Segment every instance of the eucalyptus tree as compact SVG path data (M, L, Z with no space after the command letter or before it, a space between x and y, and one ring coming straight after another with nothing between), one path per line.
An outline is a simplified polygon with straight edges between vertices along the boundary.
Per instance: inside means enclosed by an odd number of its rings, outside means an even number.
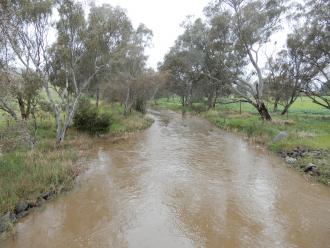
M26 131L27 136L29 136L29 143L33 148L35 141L28 131L26 120L31 111L31 105L41 82L45 82L45 75L43 71L44 67L48 60L46 55L47 51L47 32L50 27L50 18L52 13L53 1L48 0L42 1L27 1L6 1L1 3L0 8L1 13L0 24L0 30L2 41L2 55L1 68L2 78L5 78L12 95L14 94L20 108L23 127ZM13 113L13 111L9 111L11 116L15 119L17 119ZM8 101L4 109L8 111ZM2 104L4 99L2 98Z
M277 54L276 58L269 58L267 68L269 72L268 78L266 80L266 87L269 95L274 98L274 110L277 111L277 105L279 104L283 106L282 115L285 115L289 109L301 94L301 91L305 88L306 83L309 79L309 73L305 74L303 73L306 69L301 61L301 54L297 53L296 49L290 49L286 50L283 50ZM292 42L289 39L288 43Z
M119 7L113 7L107 3L100 6L91 5L88 21L89 22L87 34L89 36L87 45L90 52L89 56L100 56L105 63L109 63L110 68L119 60L126 48L132 34L133 28L131 23L124 10ZM100 87L104 88L109 81L108 80L111 76L111 69L104 73L97 75L93 80L90 86L91 89L95 90L96 100L96 104L98 107L100 96Z
M29 119L30 115L33 114L37 103L37 99L42 86L39 78L35 71L16 67L14 60L9 58L11 53L6 46L1 48L0 49L0 71L1 77L0 81L1 87L1 91L0 108L16 120L18 120L18 115L20 115L20 119L25 121ZM16 106L20 107L17 110Z
M97 53L96 56L90 56L87 44L88 39L87 32L87 23L84 16L83 6L70 0L58 1L58 6L57 10L59 15L59 19L56 24L57 35L57 39L49 51L50 62L48 70L49 74L49 80L45 85L46 92L54 112L56 124L56 140L59 145L64 140L67 129L72 123L73 118L78 105L79 100L83 92L90 84L96 75L106 66ZM55 99L49 86L57 93L58 97Z
M214 107L218 97L231 95L232 91L231 83L234 71L239 72L242 67L244 62L237 53L233 50L232 43L233 45L232 36L230 30L230 25L231 17L229 13L225 11L213 16L211 9L206 9L205 12L208 17L212 16L208 22L209 28L207 40L207 44L205 48L205 60L203 73L209 78L207 98L208 98L208 107Z
M166 73L169 75L167 79L167 88L169 88L171 92L175 94L180 97L182 106L186 106L188 101L189 87L190 82L188 77L188 73L189 69L188 61L182 52L180 53L176 51L176 50L172 48L169 53L165 57L163 62L159 68L164 74Z
M0 110L4 111L7 114L16 121L20 120L16 112L15 104L16 94L16 90L18 82L18 78L17 78L13 75L9 73L11 71L1 69L0 72Z
M10 64L12 59L11 53L8 51L7 42L5 35L1 29L0 36L0 109L6 113L15 120L17 121L18 117L13 104L15 101L15 94L17 86L17 82L14 72L13 74L13 69Z
M219 0L208 6L209 18L214 18L226 11L231 15L230 32L232 36L233 48L233 52L235 52L248 63L246 65L251 67L253 72L248 74L249 68L242 71L233 71L232 76L233 90L256 108L263 120L272 120L265 103L264 90L265 79L263 68L259 60L261 50L267 43L274 32L279 29L280 16L284 8L281 0Z
M291 82L288 76L289 66L284 56L280 56L275 58L268 58L268 64L267 68L268 72L268 75L265 80L265 93L269 99L273 101L274 105L273 108L273 112L278 112L278 106L282 104L287 98L287 89L290 89ZM281 52L284 54L286 51Z
M3 25L0 32L0 57L1 91L0 108L16 120L19 114L21 120L28 120L30 116L34 111L39 93L42 86L37 74L32 68L23 68L18 65L14 55L10 47L10 43L6 37L6 32ZM14 106L18 105L18 109ZM4 25L4 22L0 22Z
M208 108L213 108L217 100L222 95L229 94L230 81L228 67L231 67L235 58L234 56L230 58L230 50L228 49L229 43L228 39L229 35L228 30L228 16L223 15L215 18L209 23L205 23L200 19L193 21L189 20L184 24L185 31L176 41L175 45L167 55L161 69L163 71L168 71L171 78L169 79L170 87L174 93L180 96L183 106L191 105L194 99L207 99Z
M164 61L160 68L163 71L168 71L170 76L170 89L180 97L183 106L191 106L195 96L203 97L205 95L202 94L207 82L205 77L202 72L204 68L205 58L206 39L208 32L204 24L199 18L193 22L188 19L184 25L185 31L181 36L179 36L174 45L166 56Z
M94 83L99 87L98 84L108 76L114 70L115 66L122 57L123 54L129 55L134 49L128 49L132 38L132 26L125 12L119 8L113 8L109 5L104 5L100 7L92 6L88 20L85 20L83 8L80 4L70 0L64 0L59 3L58 11L60 18L57 24L57 31L58 35L57 40L53 45L50 53L52 57L50 71L52 85L57 89L63 106L64 104L64 120L60 120L61 116L60 111L61 106L54 103L57 123L57 140L59 144L64 138L66 130L70 126L80 98L85 91ZM140 26L135 33L135 41L145 38L140 35L147 30ZM138 51L139 56L142 56L143 51ZM141 46L144 41L139 40ZM52 102L56 102L53 98Z
M6 112L10 114L11 117L15 117L20 116L20 120L24 121L28 121L31 115L34 116L38 102L39 94L42 87L42 83L36 72L32 70L26 70L22 68L18 68L14 65L14 61L8 62L9 61L0 62L0 72L2 80L2 86L3 95L6 91L11 97L10 100L5 98L0 100L0 108L3 107L7 110ZM17 112L17 114L13 115L14 112ZM11 105L10 110L8 107Z
M1 16L1 34L6 40L10 51L13 56L12 60L14 64L18 64L20 71L27 73L32 80L41 84L46 93L48 102L55 116L56 132L56 140L59 145L64 139L66 132L72 121L80 98L92 84L103 76L109 70L117 50L122 54L127 40L131 38L130 23L124 11L107 5L99 8L92 6L89 17L86 21L83 5L72 0L65 0L53 1L49 0L37 1L23 1L7 1ZM56 35L56 40L50 46L50 37ZM56 20L55 26L51 25ZM57 14L53 15L54 10Z
M158 75L152 68L147 68L139 77L138 82L134 87L134 97L135 99L133 105L133 109L141 113L146 113L147 107L147 103L154 98L162 84L161 79Z
M140 101L144 105L147 99L143 98L139 93L142 86L145 81L147 69L146 63L147 57L145 54L145 50L150 44L152 36L152 31L148 29L144 24L140 24L136 30L132 29L127 43L121 48L119 54L118 52L112 68L111 84L107 89L108 92L115 91L116 97L124 106L124 111L125 115L129 113L133 106L137 106L137 101Z
M317 104L330 110L330 100L329 96L330 92L329 90L330 86L330 13L329 15L330 3L328 0L306 0L301 12L298 15L297 27L294 33L290 34L288 38L290 42L289 47L297 51L301 56L300 63L305 67L301 74L309 75L309 80L306 84L303 92Z

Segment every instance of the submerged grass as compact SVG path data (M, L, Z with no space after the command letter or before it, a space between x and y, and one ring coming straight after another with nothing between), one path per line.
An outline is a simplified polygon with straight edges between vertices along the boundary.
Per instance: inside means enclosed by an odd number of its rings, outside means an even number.
M301 98L291 107L289 116L282 116L277 113L272 113L273 121L270 122L262 121L252 106L242 105L242 113L239 112L239 104L227 105L218 104L214 110L204 111L200 104L193 105L193 108L184 110L194 112L205 118L218 127L227 130L240 133L246 136L251 140L257 143L264 145L274 152L284 154L298 148L313 151L320 151L323 155L319 157L308 156L301 158L292 166L302 173L308 164L312 163L317 165L320 175L315 177L316 180L325 184L330 185L330 111L322 108L314 104L307 98ZM177 99L171 100L161 99L156 102L156 106L170 109L176 111L183 110L180 103ZM282 131L288 132L288 136L280 141L274 142L274 137Z
M0 150L0 217L6 213L14 210L16 204L20 202L34 202L42 194L46 192L58 193L71 188L75 178L84 169L85 161L92 149L93 144L97 138L81 133L74 129L70 129L63 145L59 148L55 147L55 131L53 119L49 116L45 115L38 122L38 126L36 135L38 143L35 149L31 150L21 147L14 150L4 149ZM118 135L143 129L151 125L152 120L139 113L133 112L129 116L124 116L122 107L117 104L104 104L100 106L100 111L111 113L112 123L109 134L112 135ZM3 123L0 127L0 132L5 129L7 120L0 116L0 122ZM2 141L1 145L6 146Z
M100 107L100 111L104 113L108 113L111 117L112 119L112 123L110 129L110 133L113 135L120 135L126 133L142 130L148 127L153 123L152 119L146 116L141 113L134 111L125 116L123 107L117 103L113 103L115 104L107 105L101 105Z

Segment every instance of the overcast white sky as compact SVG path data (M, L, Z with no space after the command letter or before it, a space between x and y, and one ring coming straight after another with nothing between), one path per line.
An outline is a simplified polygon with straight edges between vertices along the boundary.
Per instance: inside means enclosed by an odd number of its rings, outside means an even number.
M152 30L154 35L153 40L153 46L146 52L149 56L149 65L155 68L157 67L157 63L161 61L178 36L184 31L180 26L180 25L188 15L192 15L196 17L202 17L204 8L211 0L95 0L95 4L99 5L103 3L107 3L113 6L120 6L125 9L126 9L129 17L132 21L134 26L137 27L140 23L144 23L148 28Z

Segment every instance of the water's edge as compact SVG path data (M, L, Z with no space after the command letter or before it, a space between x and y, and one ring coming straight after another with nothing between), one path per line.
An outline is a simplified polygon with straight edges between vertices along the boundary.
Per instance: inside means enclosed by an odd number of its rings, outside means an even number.
M330 242L330 191L326 186L310 184L294 171L286 166L278 157L254 146L235 135L221 130L199 117L184 117L170 111L157 111L151 110L151 114L156 121L150 128L118 142L110 142L104 139L94 146L99 148L96 156L90 163L89 169L78 178L76 187L72 191L62 195L20 221L11 236L0 242L0 247L153 247L326 247Z

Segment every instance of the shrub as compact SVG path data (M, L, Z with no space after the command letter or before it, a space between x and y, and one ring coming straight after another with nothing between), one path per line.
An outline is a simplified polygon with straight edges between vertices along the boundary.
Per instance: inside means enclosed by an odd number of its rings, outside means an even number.
M100 113L96 107L92 105L88 99L84 98L80 101L80 103L78 109L74 117L74 119L73 123L76 128L81 131L89 132L91 134L95 134L104 133L108 132L110 127L112 123L111 119L111 115L107 113Z

